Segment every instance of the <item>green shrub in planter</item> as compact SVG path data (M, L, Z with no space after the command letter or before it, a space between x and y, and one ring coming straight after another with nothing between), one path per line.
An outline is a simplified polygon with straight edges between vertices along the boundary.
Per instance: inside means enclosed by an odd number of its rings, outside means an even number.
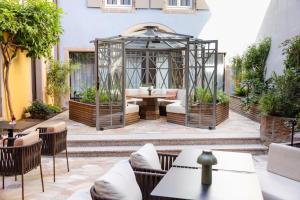
M236 88L235 86L234 93L235 95L241 97L245 97L247 93L248 93L246 88L245 87L237 86Z
M283 75L279 76L273 73L272 78L270 80L270 87L268 91L264 93L260 101L260 108L264 114L282 117L289 117L293 118L297 116L300 112L300 72L294 69L290 68L285 70Z
M81 97L80 101L84 103L95 104L96 102L96 88L94 87L88 87L90 88L86 88L80 95ZM109 101L109 97L107 93L109 93L106 91L99 91L99 99L101 103L107 103Z
M60 107L53 105L47 105L50 110L54 113L58 113L62 112L62 109Z
M213 103L213 98L209 90L207 90L201 87L197 87L195 92L196 100L199 103ZM220 89L217 93L217 103L229 103L229 96L222 91Z
M53 114L53 111L48 107L49 106L39 101L34 101L31 106L28 107L27 110L30 114L32 118L39 119L46 119L49 115Z

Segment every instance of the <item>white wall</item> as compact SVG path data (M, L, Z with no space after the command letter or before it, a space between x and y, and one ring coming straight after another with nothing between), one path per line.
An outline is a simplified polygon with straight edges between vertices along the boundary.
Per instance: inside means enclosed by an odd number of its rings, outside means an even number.
M281 45L283 41L292 37L300 34L300 0L272 0L268 8L259 33L257 37L258 40L268 36L272 38L272 45L270 53L267 62L267 77L269 77L274 70L277 73L281 74L284 68L283 62L285 57L282 54L282 49Z
M64 28L64 33L61 39L61 47L60 56L64 59L64 50L68 48L89 48L94 47L89 42L96 37L107 37L120 34L128 28L137 24L150 22L162 24L169 27L178 33L188 34L201 39L215 39L219 41L219 51L228 53L225 62L228 64L232 57L237 54L241 54L246 50L247 46L268 36L272 36L272 46L269 58L267 62L268 70L268 77L273 70L280 73L282 69L283 58L279 46L282 41L300 33L300 27L299 23L300 15L300 0L206 0L209 7L209 11L198 11L192 14L167 14L160 10L137 10L132 13L105 13L98 9L86 8L86 0L60 0L59 5L65 12L62 23Z

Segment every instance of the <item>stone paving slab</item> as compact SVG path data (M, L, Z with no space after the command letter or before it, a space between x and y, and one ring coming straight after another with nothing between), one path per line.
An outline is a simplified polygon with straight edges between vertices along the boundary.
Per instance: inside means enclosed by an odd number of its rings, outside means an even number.
M162 117L158 120L141 120L137 123L123 128L100 131L96 131L95 127L90 127L80 123L78 123L68 119L68 110L46 121L27 130L33 130L37 127L44 126L55 121L65 121L67 125L69 139L74 140L89 139L93 140L98 139L130 139L134 138L138 139L171 138L175 139L176 138L208 138L247 137L259 137L259 123L253 121L239 114L230 111L229 119L217 126L215 130L202 129L187 127L166 122L166 118Z

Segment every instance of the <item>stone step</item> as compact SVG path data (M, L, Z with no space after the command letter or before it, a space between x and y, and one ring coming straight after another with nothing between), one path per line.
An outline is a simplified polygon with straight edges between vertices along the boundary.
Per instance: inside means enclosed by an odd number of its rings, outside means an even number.
M142 145L147 143L151 143L155 145L165 146L172 145L211 145L234 144L261 144L260 137L256 135L235 136L235 135L231 136L227 136L205 135L178 135L164 135L150 136L144 135L124 136L118 136L114 137L110 136L90 136L77 137L73 136L68 138L68 147L87 147L110 146L137 146Z
M172 153L179 153L182 149L191 148L219 150L238 152L243 152L250 153L256 155L261 154L265 154L269 148L260 144L238 144L230 145L224 144L222 145L172 145L160 146L156 146L156 149L161 152ZM70 157L96 157L100 156L105 157L125 157L129 156L132 152L136 151L142 146L140 145L136 146L110 146L88 147L68 147L68 152ZM64 154L59 155L64 157Z

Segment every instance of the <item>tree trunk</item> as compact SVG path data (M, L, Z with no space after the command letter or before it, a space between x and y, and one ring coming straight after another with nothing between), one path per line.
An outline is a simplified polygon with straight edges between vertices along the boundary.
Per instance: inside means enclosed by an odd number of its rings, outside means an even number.
M9 71L11 63L10 62L6 62L6 64L4 64L4 72L2 73L5 73L4 82L4 87L7 99L8 106L10 115L11 118L14 115L12 106L11 101L11 97L9 87Z

